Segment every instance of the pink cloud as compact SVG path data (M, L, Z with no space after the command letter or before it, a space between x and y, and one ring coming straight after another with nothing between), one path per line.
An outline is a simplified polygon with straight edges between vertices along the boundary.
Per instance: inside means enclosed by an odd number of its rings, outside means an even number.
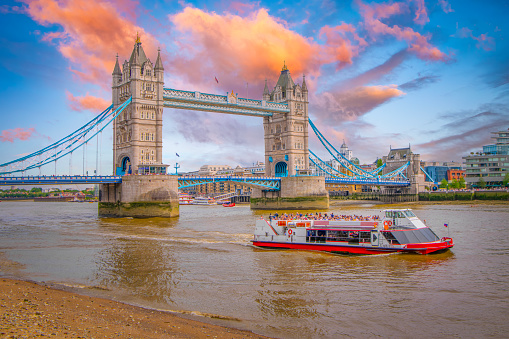
M447 0L439 0L438 2L440 5L442 9L445 13L449 13L454 12L454 11L451 6L448 2Z
M77 97L73 96L70 92L66 92L66 93L70 108L75 111L89 110L97 113L101 112L111 105L111 102L98 97L91 96L87 93L85 96Z
M393 36L399 40L405 40L409 46L409 51L413 52L420 58L424 60L439 61L446 61L449 57L437 48L431 45L428 40L429 36L424 36L408 27L401 27L397 25L390 26L382 22L381 20L392 16L406 12L408 9L406 5L400 3L386 4L375 4L371 6L364 4L359 1L359 4L364 21L364 26L371 38L375 41L378 36L383 35L388 35Z
M326 92L321 95L321 101L325 109L324 118L328 124L336 125L346 120L352 121L367 113L391 99L404 95L405 93L398 89L396 85L390 85L386 86L362 86L340 92Z
M129 0L119 0L108 2L97 0L65 0L61 1L55 0L23 0L27 6L26 12L38 23L45 26L56 25L61 27L61 31L47 33L42 36L43 41L56 43L61 54L70 61L72 71L80 80L108 87L111 79L111 74L115 61L115 54L128 55L131 51L138 31L148 55L156 55L157 42L155 38L133 22L137 3ZM125 17L118 13L124 13Z
M255 9L254 8L259 6L259 2L253 3L246 3L239 1L234 1L229 4L229 8L233 11L239 13L237 14L242 15L247 12L251 12Z
M462 27L464 28L458 29L458 30L454 36L456 36L460 38L470 38L476 41L477 41L476 46L478 49L482 49L486 51L490 51L495 49L495 41L493 37L488 36L488 34L481 34L477 37L473 35L473 31L466 27Z
M346 64L352 64L352 59L357 56L362 49L367 46L367 42L356 33L356 29L353 25L342 23L341 25L334 27L325 26L321 28L319 35L321 39L325 36L326 44L323 49L328 58L325 62L338 62L337 68L340 68Z
M424 0L414 0L417 2L417 6L416 15L414 19L414 22L422 26L429 22L429 19L425 5Z
M27 140L32 137L35 132L36 132L34 127L26 129L22 128L16 128L7 130L3 130L1 134L0 135L0 141L5 142L9 142L13 143L15 139L23 140L23 141Z

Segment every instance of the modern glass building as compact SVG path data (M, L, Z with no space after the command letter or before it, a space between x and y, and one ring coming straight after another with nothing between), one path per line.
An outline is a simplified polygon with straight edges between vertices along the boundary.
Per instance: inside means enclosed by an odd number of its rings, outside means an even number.
M472 187L480 187L481 176L487 187L497 187L502 186L505 175L509 172L509 129L504 131L492 132L495 144L487 145L483 146L483 151L469 156L463 157L466 169L466 183Z

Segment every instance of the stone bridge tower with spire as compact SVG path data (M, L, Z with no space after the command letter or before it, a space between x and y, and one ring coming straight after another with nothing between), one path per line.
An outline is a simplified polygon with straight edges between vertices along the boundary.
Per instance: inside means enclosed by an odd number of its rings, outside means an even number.
M162 125L163 103L164 70L159 50L155 65L151 61L145 54L140 38L137 36L129 61L125 60L121 69L119 64L118 55L112 76L112 101L115 109L132 95L132 102L115 120L113 124L113 159L114 171L115 175L131 174L166 173L167 165L162 164Z
M277 113L270 117L265 117L263 123L264 127L265 145L265 171L267 176L280 176L282 177L296 175L298 173L306 173L309 169L308 132L308 91L304 75L302 85L295 84L285 63L278 80L273 90L270 93L266 81L263 95L263 101L284 102L288 103L289 113Z

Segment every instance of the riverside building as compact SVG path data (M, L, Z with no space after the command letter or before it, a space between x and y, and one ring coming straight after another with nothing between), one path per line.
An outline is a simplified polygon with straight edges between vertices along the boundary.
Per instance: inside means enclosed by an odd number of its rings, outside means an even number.
M509 129L496 132L490 132L493 134L492 138L496 142L493 144L483 146L482 152L473 152L468 156L463 157L466 170L465 182L471 187L479 187L483 186L482 181L484 181L486 187L497 187L502 186L505 175L509 172Z

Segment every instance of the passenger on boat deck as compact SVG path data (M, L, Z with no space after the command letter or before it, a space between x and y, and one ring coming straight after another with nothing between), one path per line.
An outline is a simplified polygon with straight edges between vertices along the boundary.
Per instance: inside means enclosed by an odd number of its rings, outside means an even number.
M319 220L323 220L352 221L367 221L380 220L380 216L376 215L363 216L359 215L335 215L334 213L328 214L326 213L322 214L317 212L315 213L310 213L306 214L298 213L289 213L291 214L283 213L280 217L277 212L273 216L269 214L269 220Z

